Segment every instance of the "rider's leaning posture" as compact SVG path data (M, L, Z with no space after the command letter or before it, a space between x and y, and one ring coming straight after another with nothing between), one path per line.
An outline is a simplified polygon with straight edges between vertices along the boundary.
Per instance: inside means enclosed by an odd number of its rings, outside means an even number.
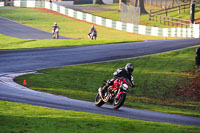
M56 22L54 22L54 25L52 27L52 32L55 32L56 29L60 29L60 27L58 26Z
M102 87L100 95L102 96L102 94L103 90L107 89L110 85L112 85L115 80L116 79L121 77L129 79L129 80L131 84L132 89L134 86L135 88L135 84L134 84L132 72L134 71L134 67L131 63L127 63L129 64L126 64L125 68L120 68L116 71L113 73L114 78L110 80L108 80L106 84Z
M95 39L96 40L97 35L97 31L94 26L95 25L93 25L90 30L88 35L90 39L93 39L91 40Z

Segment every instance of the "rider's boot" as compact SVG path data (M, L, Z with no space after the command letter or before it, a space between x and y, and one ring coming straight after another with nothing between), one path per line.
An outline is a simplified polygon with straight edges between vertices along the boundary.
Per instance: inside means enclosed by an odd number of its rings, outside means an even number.
M91 33L90 34L89 32L88 37L91 41Z
M104 90L106 90L108 88L109 84L110 83L107 83L102 87L101 88L99 91L101 93L99 93L101 98L102 98Z

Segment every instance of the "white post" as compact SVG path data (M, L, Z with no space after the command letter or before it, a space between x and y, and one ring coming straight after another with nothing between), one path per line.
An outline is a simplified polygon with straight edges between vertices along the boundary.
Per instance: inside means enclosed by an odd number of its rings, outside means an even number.
M200 24L193 24L193 37L196 38L200 38Z

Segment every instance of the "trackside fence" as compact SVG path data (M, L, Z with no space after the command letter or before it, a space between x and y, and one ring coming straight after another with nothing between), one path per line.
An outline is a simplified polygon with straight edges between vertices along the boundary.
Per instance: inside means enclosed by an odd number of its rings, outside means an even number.
M4 5L4 1L2 1L0 0L0 7L3 7Z
M87 13L82 12L67 8L63 6L58 5L54 3L43 1L31 1L14 0L10 5L17 7L44 8L54 11L73 18L91 23L106 27L124 31L132 33L135 33L145 35L155 36L172 37L189 37L200 38L200 28L199 24L193 24L189 26L191 27L185 28L181 27L173 28L165 28L153 27L141 25L134 24L122 22L120 21L115 21L110 19L104 18Z

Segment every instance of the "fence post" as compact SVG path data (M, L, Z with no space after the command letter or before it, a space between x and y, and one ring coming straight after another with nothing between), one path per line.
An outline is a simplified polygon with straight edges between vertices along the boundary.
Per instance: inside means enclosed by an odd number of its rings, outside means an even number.
M168 27L169 25L170 17L169 19L168 17Z
M161 15L160 17L160 25L161 23Z
M151 11L150 9L149 15L149 19L151 22Z
M184 13L185 11L185 4L184 6Z
M122 1L123 0L119 0L119 11L121 11Z
M150 21L151 19L151 10L152 0L149 0L149 9Z
M194 16L195 12L195 4L191 4L190 11L190 21L193 25L194 21L194 20L195 14Z
M164 18L164 26L165 24L165 16Z
M167 16L167 11L165 6L164 8L165 12L165 16Z
M193 24L192 26L193 30L192 37L196 38L200 38L200 25L198 24Z

